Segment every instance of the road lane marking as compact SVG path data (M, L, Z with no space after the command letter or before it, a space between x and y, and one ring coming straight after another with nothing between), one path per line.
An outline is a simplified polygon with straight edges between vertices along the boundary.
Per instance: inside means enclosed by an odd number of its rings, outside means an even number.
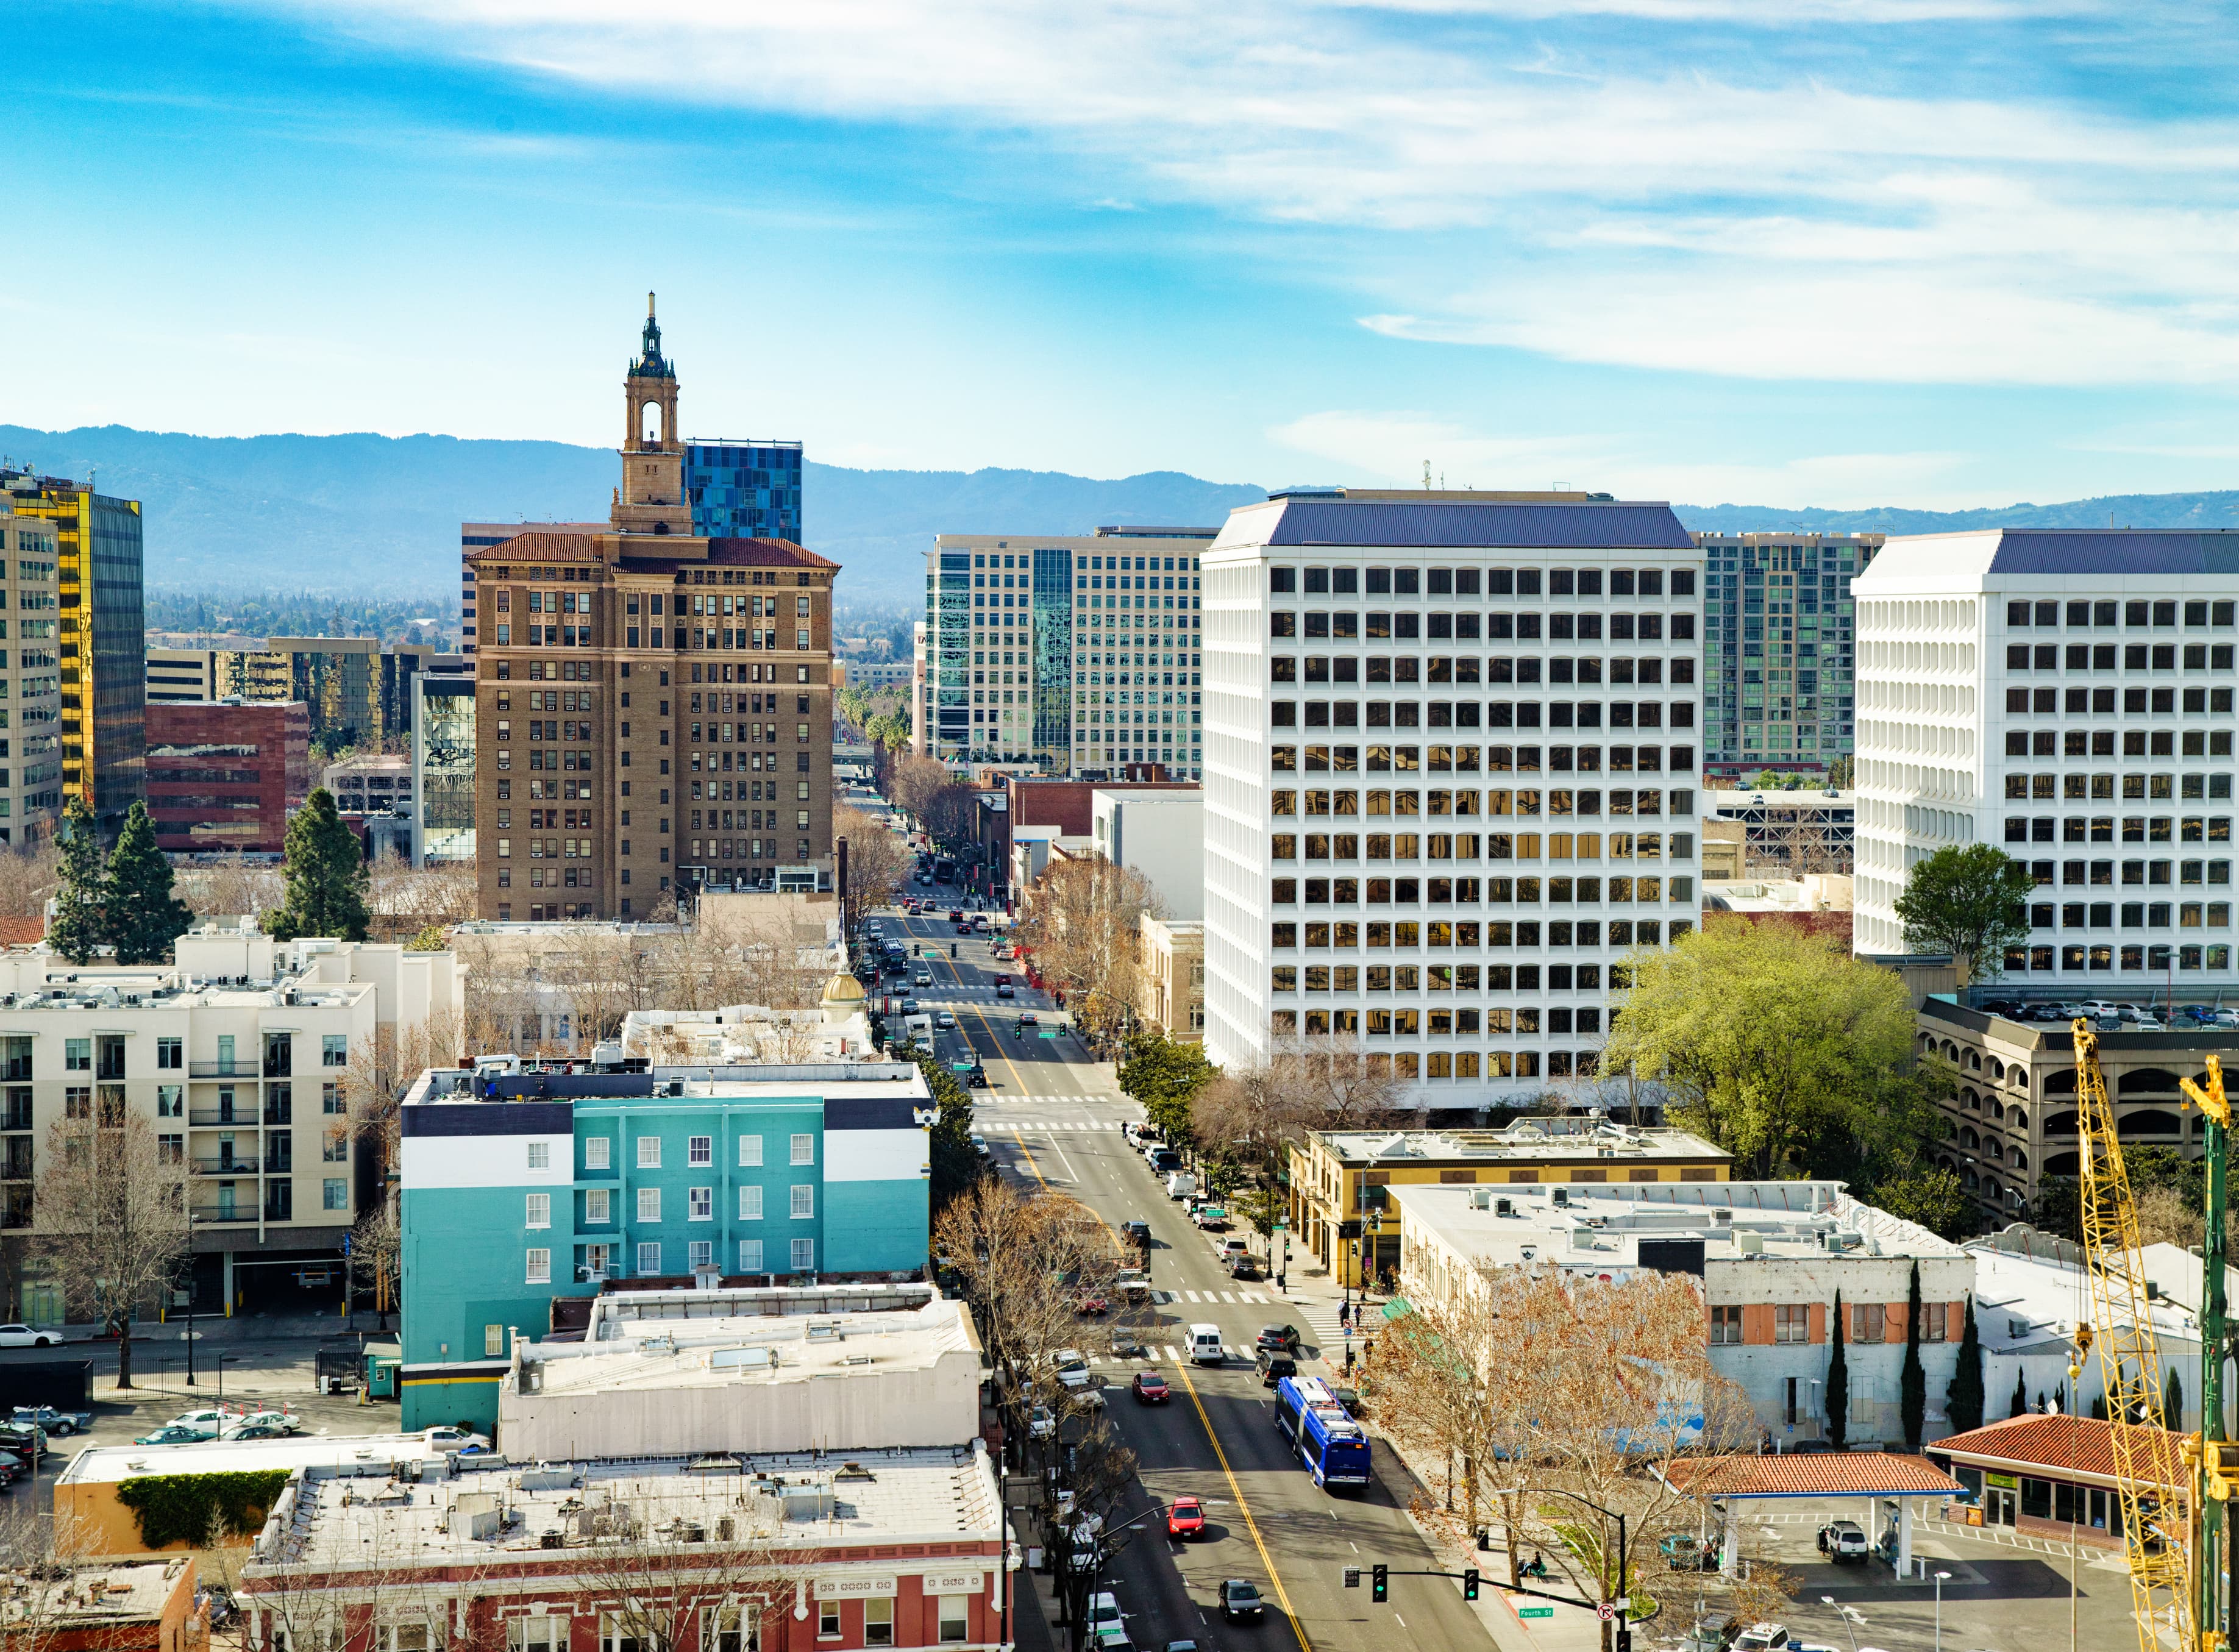
M1312 1652L1312 1644L1289 1598L1234 1471L1212 1425L1186 1363L1177 1367L1211 1444L1276 1595L1302 1652Z
M1012 1132L1020 1155L1025 1161L1028 1169L1045 1191L1049 1191L1048 1184L1033 1159L1031 1151L1027 1149L1023 1136L1014 1126Z

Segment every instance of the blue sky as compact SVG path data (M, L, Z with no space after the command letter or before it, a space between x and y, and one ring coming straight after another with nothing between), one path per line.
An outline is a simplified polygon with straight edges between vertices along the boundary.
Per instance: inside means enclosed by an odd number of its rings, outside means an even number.
M8 365L0 420L48 428L108 421L213 435L362 430L617 441L617 382L653 287L694 435L801 436L827 462L915 468L1030 467L1106 476L1168 468L1224 481L1418 481L1425 459L1453 487L1578 486L1702 503L1957 506L2239 485L2239 137L2234 36L2215 7L1947 0L1406 0L1378 4L734 0L325 0L315 6L17 3L3 145L13 203L0 278Z

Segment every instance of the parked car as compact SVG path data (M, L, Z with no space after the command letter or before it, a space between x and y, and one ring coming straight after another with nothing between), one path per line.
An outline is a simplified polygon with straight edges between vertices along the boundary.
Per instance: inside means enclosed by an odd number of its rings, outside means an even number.
M1077 1300L1076 1311L1079 1316L1094 1317L1102 1316L1109 1311L1110 1305L1109 1299L1101 1292L1089 1291L1082 1294Z
M1235 1252L1229 1256L1226 1265L1229 1277L1239 1281L1254 1280L1261 1277L1259 1262L1247 1252Z
M1870 1552L1870 1545L1863 1529L1857 1522L1838 1518L1821 1527L1817 1534L1817 1548L1832 1562L1839 1564L1865 1562Z
M28 1461L35 1457L43 1458L51 1454L51 1449L47 1443L47 1436L39 1430L0 1427L0 1450L11 1453Z
M1192 1220L1201 1231L1216 1231L1226 1228L1228 1220L1227 1214L1224 1207L1213 1204L1204 1204L1197 1207L1192 1213Z
M1169 1508L1167 1524L1169 1536L1179 1540L1203 1536L1206 1524L1203 1508L1199 1497L1176 1496Z
M1156 1371L1137 1371L1130 1382L1130 1390L1138 1403L1146 1404L1166 1403L1171 1400L1171 1390L1163 1375Z
M202 1443L216 1437L214 1431L177 1424L169 1424L158 1429L149 1435L136 1437L134 1443L140 1445L169 1445Z
M451 1425L437 1425L423 1430L423 1440L430 1450L442 1454L485 1452L490 1449L490 1440L486 1436Z
M1130 1302L1139 1302L1147 1297L1151 1290L1148 1276L1137 1270L1126 1270L1116 1276L1113 1289Z
M246 1423L237 1425L223 1431L218 1437L226 1442L282 1438L287 1436L288 1431L275 1425L265 1423Z
M1036 1405L1031 1408L1028 1416L1028 1426L1030 1436L1035 1438L1053 1438L1056 1427L1056 1419L1051 1410L1046 1406Z
M1151 1242L1151 1232L1146 1222L1139 1218L1126 1221L1121 1224L1122 1234L1128 1243L1136 1249L1147 1251Z
M992 1158L992 1151L984 1136L974 1132L970 1138L975 1155L983 1161Z
M1790 1642L1790 1634L1785 1626L1771 1622L1759 1622L1741 1632L1732 1642L1731 1652L1772 1652L1773 1649L1785 1648Z
M1109 1592L1100 1592L1093 1596L1088 1613L1091 1634L1100 1637L1108 1630L1118 1630L1124 1633L1123 1616L1114 1595Z
M241 1417L240 1423L273 1426L285 1435L293 1435L301 1431L302 1420L299 1416L277 1408L249 1412Z
M0 1347L43 1347L59 1344L62 1340L59 1331L40 1330L22 1324L0 1324Z
M11 1421L19 1428L39 1428L54 1436L62 1436L89 1430L94 1426L95 1416L91 1411L58 1410L50 1406L18 1406L13 1409Z
M1255 1584L1245 1580L1228 1579L1219 1585L1219 1609L1224 1620L1232 1622L1263 1621L1265 1614L1264 1604Z
M170 1418L170 1425L201 1429L207 1436L214 1436L226 1428L236 1425L248 1418L246 1407L220 1406L201 1409Z
M1255 1337L1255 1348L1260 1350L1273 1349L1295 1356L1300 1351L1301 1339L1295 1325L1286 1324L1264 1326Z

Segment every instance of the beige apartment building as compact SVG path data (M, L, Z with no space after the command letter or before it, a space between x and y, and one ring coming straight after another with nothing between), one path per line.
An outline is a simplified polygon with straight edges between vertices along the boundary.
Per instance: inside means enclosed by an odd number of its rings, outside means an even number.
M705 887L801 890L829 886L832 850L833 587L838 565L786 541L695 536L676 421L678 382L651 315L626 379L621 478L606 528L538 526L464 552L475 621L477 915L499 921L645 918L673 892L688 898Z
M15 514L0 515L0 598L12 620L15 637L0 647L0 844L26 844L50 835L60 818L63 801L58 730L61 710L60 680L56 655L58 532L55 521L37 515ZM0 619L0 638L5 638L8 620Z
M67 1118L130 1111L149 1121L168 1156L189 1170L199 1311L221 1313L245 1304L332 1311L340 1301L343 1241L360 1213L382 1197L381 1171L351 1129L351 1066L378 1047L417 1050L461 1021L465 978L452 953L319 939L278 942L246 922L229 928L205 924L178 940L171 966L77 966L41 947L0 952L0 1271L5 1271L6 1315L42 1324L84 1317L38 1269L35 1244L43 1220L34 1195L50 1130Z
M1204 926L1201 921L1157 919L1146 912L1139 918L1140 974L1138 1013L1143 1022L1176 1042L1202 1043L1204 1027Z

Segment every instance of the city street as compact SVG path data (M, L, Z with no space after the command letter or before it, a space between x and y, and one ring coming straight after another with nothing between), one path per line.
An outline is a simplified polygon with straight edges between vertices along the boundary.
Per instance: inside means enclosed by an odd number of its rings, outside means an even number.
M991 1088L973 1092L976 1121L1003 1174L1022 1184L1072 1193L1109 1224L1140 1218L1151 1225L1153 1302L1107 1326L1084 1321L1081 1345L1103 1381L1117 1433L1137 1455L1145 1492L1161 1502L1192 1494L1206 1503L1207 1535L1186 1545L1168 1542L1155 1518L1137 1528L1104 1584L1118 1596L1135 1647L1193 1639L1200 1648L1299 1645L1307 1652L1367 1652L1402 1635L1447 1649L1490 1648L1492 1640L1452 1581L1395 1578L1388 1605L1373 1606L1367 1586L1344 1590L1342 1569L1383 1562L1398 1572L1429 1569L1434 1561L1405 1512L1414 1482L1379 1445L1376 1482L1365 1495L1334 1496L1317 1489L1275 1426L1272 1396L1252 1370L1252 1342L1262 1325L1293 1324L1304 1343L1301 1371L1339 1377L1343 1357L1334 1307L1306 1312L1277 1295L1272 1280L1232 1281L1214 1257L1217 1238L1193 1227L1120 1131L1141 1110L1117 1092L1109 1066L1091 1062L1076 1038L1013 1037L1014 1011L1054 1013L1047 998L1026 987L1020 968L993 960L987 937L958 937L947 919L948 890L938 913L884 914L887 931L934 945L933 985L914 991L921 1009L950 1011L985 1064ZM1253 1581L1269 1603L1265 1623L1226 1626L1217 1622L1218 1584L1230 1576ZM1179 1356L1189 1324L1217 1324L1229 1356L1221 1367L1195 1367ZM1175 1398L1165 1406L1139 1406L1128 1397L1126 1378L1139 1369L1157 1369L1173 1384ZM1113 1329L1134 1330L1147 1357L1119 1361L1109 1353ZM1018 983L1016 1000L993 999L993 976L1004 970Z

